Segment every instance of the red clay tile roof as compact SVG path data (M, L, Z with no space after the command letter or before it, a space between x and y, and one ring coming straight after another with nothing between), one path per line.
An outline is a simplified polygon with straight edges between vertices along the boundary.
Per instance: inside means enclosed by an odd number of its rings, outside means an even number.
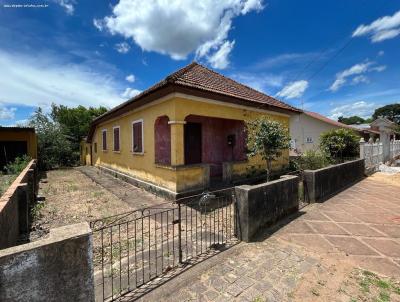
M252 102L258 104L261 108L264 104L290 111L300 112L300 110L245 85L239 83L201 65L195 62L193 62L168 76L164 79L131 99L115 107L103 115L104 116L140 99L149 94L169 84L171 84L210 92L218 94L232 97Z
M332 125L339 127L346 128L354 130L356 130L356 129L348 125L328 118L318 113L309 111L304 111L304 114Z
M338 127L350 129L360 133L363 132L367 132L377 134L379 134L379 131L376 131L372 129L361 129L336 121L335 121L324 116L316 112L304 111L304 115L305 114L316 119L318 119L322 121Z
M175 84L208 91L254 102L261 104L259 105L265 104L292 111L300 111L295 108L272 97L258 91L252 88L237 82L203 66L195 62L194 62L167 77L167 81L171 81Z

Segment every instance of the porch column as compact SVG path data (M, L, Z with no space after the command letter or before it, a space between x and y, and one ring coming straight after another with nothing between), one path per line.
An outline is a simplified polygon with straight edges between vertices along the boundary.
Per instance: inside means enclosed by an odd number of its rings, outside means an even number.
M170 124L171 130L171 164L172 166L177 165L184 165L185 161L184 156L184 126L186 123L186 121L181 121L171 120L173 121L168 121L169 126Z

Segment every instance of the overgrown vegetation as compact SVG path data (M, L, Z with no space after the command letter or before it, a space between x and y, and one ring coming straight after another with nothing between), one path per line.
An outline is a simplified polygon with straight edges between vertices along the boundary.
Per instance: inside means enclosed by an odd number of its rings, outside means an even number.
M354 131L347 129L334 129L324 133L320 135L320 149L334 159L339 159L343 160L345 158L356 157L359 153L359 142L360 138Z
M5 166L4 170L3 175L0 176L0 196L5 192L15 179L29 163L31 159L29 156L25 155L21 157L18 157L12 162Z
M23 170L28 164L31 160L31 157L27 155L22 155L24 156L18 157L14 160L15 161L10 163L5 166L5 174L12 175L16 175L20 174Z
M51 114L44 113L39 107L29 121L29 126L34 127L38 136L38 167L42 170L47 170L65 166L71 166L76 165L79 161L79 144L81 139L87 134L90 123L94 118L108 111L103 107L96 108L79 106L75 108L71 108L61 105L60 106L53 104Z
M331 162L329 156L324 152L320 150L307 150L307 151L294 161L294 164L298 166L296 166L296 170L314 170L323 168L331 164Z
M289 130L282 124L276 121L270 120L264 118L261 118L246 122L247 135L248 139L247 144L248 152L249 156L261 156L267 163L266 172L267 170L267 179L268 181L272 170L272 161L275 160L282 155L282 151L289 148L290 142Z

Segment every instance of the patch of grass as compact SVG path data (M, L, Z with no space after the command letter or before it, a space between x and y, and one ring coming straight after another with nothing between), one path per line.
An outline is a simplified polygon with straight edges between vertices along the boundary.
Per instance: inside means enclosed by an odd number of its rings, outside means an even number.
M388 282L384 280L377 280L376 283L377 286L382 289L387 289L391 287L391 284Z
M255 302L263 302L264 301L261 297L257 297L253 300L251 301Z
M379 294L379 300L377 301L384 302L389 302L390 300L390 296L388 292L386 291L381 291Z
M41 209L46 205L43 203L36 203L31 209L31 216L33 220L34 221L40 217L40 213Z

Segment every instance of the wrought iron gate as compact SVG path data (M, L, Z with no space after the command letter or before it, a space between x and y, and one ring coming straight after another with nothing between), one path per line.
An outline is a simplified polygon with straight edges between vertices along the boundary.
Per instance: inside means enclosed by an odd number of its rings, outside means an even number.
M96 294L96 300L103 301L110 301L117 300L125 294L133 291L179 266L184 264L212 249L219 249L223 246L233 244L236 240L235 236L236 228L235 201L233 189L227 189L189 197L154 207L146 208L90 222L93 230L94 262Z

